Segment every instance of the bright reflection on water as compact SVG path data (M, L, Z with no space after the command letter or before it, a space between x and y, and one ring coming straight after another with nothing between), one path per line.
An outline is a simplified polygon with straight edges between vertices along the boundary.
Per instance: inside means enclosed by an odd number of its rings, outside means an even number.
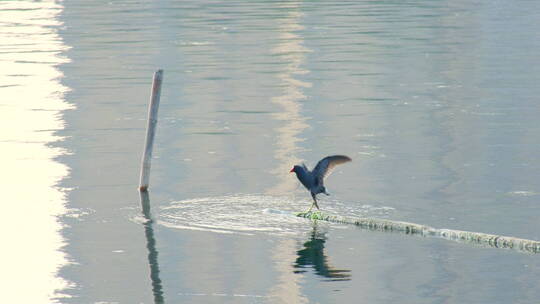
M272 54L287 64L283 72L277 74L283 88L283 95L274 97L270 100L281 107L281 111L273 115L280 123L280 127L276 128L276 143L275 158L279 161L280 165L272 171L273 173L280 177L280 183L272 188L267 190L267 192L284 194L289 193L294 190L294 183L291 183L291 179L284 174L289 171L291 164L297 164L302 160L297 156L300 151L299 143L303 140L300 135L308 126L305 119L301 113L302 108L300 102L306 99L302 89L312 86L309 82L301 81L298 77L309 72L302 67L305 60L305 56L310 50L304 47L302 37L295 32L305 29L298 23L304 15L299 10L299 3L291 3L280 8L291 10L281 21L278 31L280 34L277 46L272 50Z
M53 159L66 151L49 145L62 139L54 133L64 127L60 112L71 107L62 98L67 89L59 82L63 75L56 66L67 61L60 55L66 48L55 29L62 24L56 20L62 9L61 5L53 1L38 2L20 1L1 1L0 6L0 110L0 158L3 218L0 222L3 246L0 256L2 303L49 303L59 296L58 291L67 287L69 283L58 276L59 269L68 262L66 255L61 251L65 241L60 234L61 224L58 217L66 213L64 191L56 186L69 172L67 167Z

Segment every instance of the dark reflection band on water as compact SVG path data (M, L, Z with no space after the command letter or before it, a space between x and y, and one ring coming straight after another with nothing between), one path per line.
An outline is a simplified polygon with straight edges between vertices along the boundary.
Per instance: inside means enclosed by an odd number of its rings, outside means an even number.
M158 304L165 303L162 282L159 275L160 271L158 261L158 252L156 248L156 243L154 235L153 224L154 223L152 218L149 194L147 191L142 191L140 195L142 211L146 221L144 223L145 234L147 242L148 256L148 261L150 268L150 275L152 283L152 288L154 299L154 303Z
M309 240L303 244L304 248L296 252L298 256L294 265L294 273L302 274L306 272L305 268L312 267L317 275L322 277L330 281L348 281L351 277L350 270L342 269L335 269L329 264L327 255L325 254L326 232L320 231L319 230L316 222L314 222L312 231Z

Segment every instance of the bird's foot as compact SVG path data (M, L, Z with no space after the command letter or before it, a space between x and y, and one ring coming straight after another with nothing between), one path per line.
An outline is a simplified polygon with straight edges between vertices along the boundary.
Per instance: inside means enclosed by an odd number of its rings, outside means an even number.
M309 213L310 215L309 217L314 220L320 219L322 215L322 212L318 209L314 211L312 211Z
M315 213L312 211L314 206L318 209L317 210L318 212L319 208L314 202L309 209L304 212L307 213Z

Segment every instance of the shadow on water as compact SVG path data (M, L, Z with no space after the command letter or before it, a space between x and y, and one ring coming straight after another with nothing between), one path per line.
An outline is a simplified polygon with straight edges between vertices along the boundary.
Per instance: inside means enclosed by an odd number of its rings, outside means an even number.
M154 236L153 224L153 220L151 215L150 200L148 191L144 191L140 193L141 205L143 214L146 220L144 223L145 235L147 240L148 258L148 262L150 266L150 275L152 283L152 289L154 297L154 303L165 303L164 299L163 292L162 282L159 276L160 271L158 261L158 252L156 249L156 242Z
M325 278L331 281L348 281L351 277L350 270L334 269L328 263L328 259L324 252L326 237L326 233L317 231L317 226L315 222L309 240L303 244L304 248L296 252L298 256L294 265L294 269L302 269L308 267L313 267L316 274ZM307 272L304 270L295 270L294 273L302 273Z

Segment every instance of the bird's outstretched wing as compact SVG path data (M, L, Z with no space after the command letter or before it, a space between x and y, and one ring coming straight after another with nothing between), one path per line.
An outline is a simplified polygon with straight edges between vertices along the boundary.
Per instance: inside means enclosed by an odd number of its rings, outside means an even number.
M343 155L334 155L332 156L328 156L319 161L315 167L312 172L315 176L318 181L321 182L332 172L334 167L340 164L348 162L352 160L350 157Z

